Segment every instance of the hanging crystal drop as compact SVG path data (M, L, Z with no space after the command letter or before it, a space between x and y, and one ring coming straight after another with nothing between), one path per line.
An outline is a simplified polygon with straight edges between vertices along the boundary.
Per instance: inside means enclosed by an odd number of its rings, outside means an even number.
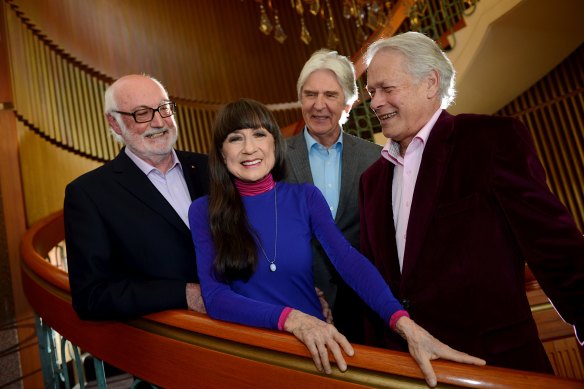
M314 16L318 15L320 7L320 3L319 0L315 0L310 4L310 8L309 9L311 14L316 15Z
M327 23L328 32L327 43L326 45L328 49L335 50L338 45L340 41L338 37L335 32L334 28L331 28L329 23Z
M303 4L302 5L302 0L297 0L296 3L295 8L298 14L298 15L302 15L304 11Z
M410 24L411 30L416 31L418 30L419 26L419 20L417 14L412 14L414 15L410 15Z
M371 29L371 30L375 30L377 28L378 24L379 23L377 14L373 9L371 6L368 10L367 17L367 27Z
M332 9L330 4L329 0L326 0L326 4L328 12L328 20L329 26L328 24L327 28L332 29L336 28L335 27L335 26Z
M260 4L260 25L259 27L260 31L266 35L270 35L270 34L273 29L273 27L263 5L264 4Z
M349 2L351 0L345 0L344 4L343 5L343 15L346 19L350 19L352 15L351 10L351 6Z
M280 23L278 15L276 10L274 18L275 20L275 26L274 37L279 43L283 44L287 37Z
M410 23L410 29L414 31L416 31L419 29L420 25L419 17L420 13L417 2L415 2L410 9L409 15Z
M378 14L378 27L382 27L386 25L388 21L388 17L383 8L381 8L379 13Z
M309 44L311 40L311 36L309 31L308 30L305 25L305 22L303 17L301 17L301 32L300 37L303 42L307 45Z
M272 272L275 272L277 268L275 263L271 263L269 267Z
M356 33L356 39L359 44L363 44L367 39L368 36L367 35L360 26L359 28L358 26Z

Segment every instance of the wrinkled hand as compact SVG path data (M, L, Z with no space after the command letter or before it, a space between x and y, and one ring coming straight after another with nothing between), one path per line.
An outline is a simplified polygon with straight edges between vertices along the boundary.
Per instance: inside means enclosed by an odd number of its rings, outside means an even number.
M206 311L200 289L200 285L195 283L186 283L186 297L188 309L193 310L200 313L206 313Z
M309 315L297 310L292 310L288 316L284 325L284 329L293 334L302 342L306 345L311 354L318 371L322 372L324 370L328 375L332 372L330 364L328 351L331 352L338 367L342 371L346 371L347 365L342 354L341 349L349 356L354 355L354 350L343 334L342 336L334 326L323 321L313 316Z
M333 324L333 318L332 311L325 297L324 292L317 287L315 287L315 290L321 304L323 316L324 316L326 322L330 324Z
M437 386L437 379L434 371L431 365L430 361L440 358L457 362L482 366L487 363L483 360L453 349L435 338L424 329L418 325L408 317L401 317L396 324L396 332L402 336L407 341L410 354L418 364L424 376L428 386L433 387Z

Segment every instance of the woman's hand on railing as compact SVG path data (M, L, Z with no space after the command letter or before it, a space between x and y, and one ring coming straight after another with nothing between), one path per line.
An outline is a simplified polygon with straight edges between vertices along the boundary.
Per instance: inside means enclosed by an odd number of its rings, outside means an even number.
M348 367L342 354L342 350L349 356L354 355L354 350L344 335L343 335L331 324L329 324L313 316L309 315L297 310L292 310L288 316L284 325L285 330L295 335L301 342L305 344L311 354L318 371L323 371L329 375L332 371L328 352L331 352L338 367L341 371L345 371Z
M409 352L419 366L424 376L427 383L430 387L435 387L437 383L436 375L431 365L430 361L440 358L457 362L481 366L487 364L484 360L453 349L435 338L425 330L408 317L405 316L398 319L395 329L408 343Z

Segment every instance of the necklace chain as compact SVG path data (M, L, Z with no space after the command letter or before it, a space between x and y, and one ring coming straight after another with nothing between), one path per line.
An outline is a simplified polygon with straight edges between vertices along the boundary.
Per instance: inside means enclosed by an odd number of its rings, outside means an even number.
M276 269L276 264L275 264L277 257L277 249L278 227L278 222L277 199L277 187L274 187L274 203L275 223L275 227L274 250L274 256L272 260L268 257L259 237L258 238L258 243L263 254L266 259L270 264L270 270L275 273Z

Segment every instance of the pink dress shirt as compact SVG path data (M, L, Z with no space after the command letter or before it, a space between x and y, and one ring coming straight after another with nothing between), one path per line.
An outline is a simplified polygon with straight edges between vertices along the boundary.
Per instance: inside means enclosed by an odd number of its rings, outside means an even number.
M400 156L400 147L399 143L389 139L381 153L383 157L395 165L392 186L392 204L394 224L396 232L396 242L400 267L400 272L403 268L403 264L406 241L406 235L414 190L425 145L432 129L443 109L438 109L431 118L416 135L407 148L404 156Z

